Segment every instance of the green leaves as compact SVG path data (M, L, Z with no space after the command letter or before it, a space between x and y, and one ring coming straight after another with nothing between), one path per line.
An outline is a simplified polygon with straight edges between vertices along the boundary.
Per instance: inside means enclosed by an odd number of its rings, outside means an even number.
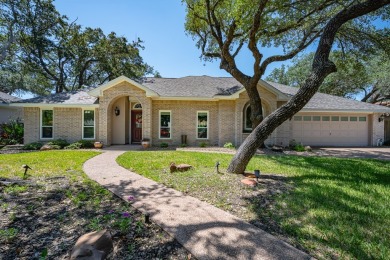
M95 86L122 75L126 76L135 80L139 80L147 74L155 73L153 68L144 62L139 51L143 48L141 39L129 43L125 37L119 37L113 32L107 35L99 28L83 28L75 22L69 22L68 18L58 13L51 0L36 0L26 1L0 0L0 6L1 10L0 21L5 21L5 25L0 25L0 50L5 48L9 42L10 32L16 37L11 47L7 48L7 54L0 65L0 90L9 93L20 90L40 94L68 91L79 89L86 85ZM14 25L12 31L6 25Z
M390 95L390 77L388 71L390 71L390 63L385 52L378 50L375 52L374 50L365 53L353 51L355 52L344 53L341 51L333 51L329 57L336 64L338 71L330 75L325 79L320 88L320 92L345 97L352 97L359 93L363 93L363 101L376 102ZM310 72L311 64L315 53L308 53L293 60L293 64L288 67L282 66L273 70L266 80L272 81L291 86L298 87L302 84Z

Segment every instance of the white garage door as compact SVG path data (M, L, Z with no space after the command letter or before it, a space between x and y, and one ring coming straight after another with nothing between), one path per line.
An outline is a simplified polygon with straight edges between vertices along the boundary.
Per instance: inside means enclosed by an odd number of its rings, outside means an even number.
M368 116L323 116L299 115L293 117L292 132L292 136L297 142L301 142L303 145L320 146L368 146Z

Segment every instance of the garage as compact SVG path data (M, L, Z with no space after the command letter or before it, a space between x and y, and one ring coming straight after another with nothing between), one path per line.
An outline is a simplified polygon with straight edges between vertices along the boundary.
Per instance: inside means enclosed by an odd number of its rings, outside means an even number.
M298 142L302 143L303 145L320 146L369 146L369 138L368 115L362 115L302 115L298 114L292 118L292 138Z

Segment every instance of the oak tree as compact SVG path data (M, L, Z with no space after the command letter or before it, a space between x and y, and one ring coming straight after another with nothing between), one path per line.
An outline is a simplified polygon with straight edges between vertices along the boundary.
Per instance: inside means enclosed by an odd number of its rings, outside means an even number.
M366 28L372 26L372 22L380 16L384 19L388 18L389 10L387 6L390 0L369 0L364 2L353 0L346 1L326 0L313 1L299 0L292 1L272 0L183 0L187 8L187 13L185 27L187 32L197 40L197 47L201 49L203 58L207 60L219 59L221 68L228 72L244 86L248 94L250 101L253 130L237 151L228 168L228 172L242 173L259 146L279 125L303 108L318 89L326 76L337 70L335 64L329 60L329 55L338 32L342 29L344 34L348 31L348 27L341 27L346 24L355 24L351 28L359 30L363 34ZM261 99L257 87L258 82L264 74L268 65L274 62L289 60L313 43L317 43L317 50L314 57L310 73L295 96L264 119L262 115ZM253 58L253 68L250 75L245 74L237 64L237 58L244 46L249 50ZM265 47L279 47L283 50L280 54L267 56ZM356 44L356 39L351 39L349 44Z

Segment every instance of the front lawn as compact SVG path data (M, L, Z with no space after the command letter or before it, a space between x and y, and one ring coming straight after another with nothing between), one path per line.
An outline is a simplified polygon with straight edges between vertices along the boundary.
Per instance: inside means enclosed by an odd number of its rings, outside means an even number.
M287 156L258 156L252 159L247 170L260 169L263 175L257 188L244 187L239 181L244 177L224 173L232 155L190 152L157 151L155 152L128 152L119 157L117 161L123 166L149 178L190 195L198 198L230 212L284 239L318 258L366 259L371 258L386 259L390 254L390 162L375 160ZM192 164L193 170L186 172L169 173L169 162ZM221 164L221 174L216 173L214 166L218 160Z
M115 249L109 259L150 259L154 258L183 259L188 253L180 244L154 224L145 224L143 215L130 206L131 202L123 201L87 177L81 168L84 162L99 153L91 151L46 151L15 154L0 154L0 259L66 259L78 237L89 232L108 228L114 236L113 241ZM24 171L22 164L28 164L32 169L28 171L28 179L22 179Z

